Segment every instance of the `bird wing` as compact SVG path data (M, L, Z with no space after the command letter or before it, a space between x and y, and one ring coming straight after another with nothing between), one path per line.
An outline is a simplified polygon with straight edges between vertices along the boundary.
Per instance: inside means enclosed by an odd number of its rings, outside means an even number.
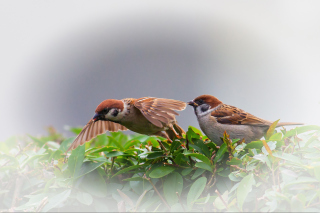
M109 121L105 121L101 120L95 121L91 119L84 127L77 137L75 139L67 151L67 152L73 149L74 149L80 145L83 145L84 143L89 141L98 135L105 133L107 131L115 132L120 130L125 131L123 130L127 130L127 128L117 123L116 123Z
M144 116L153 124L161 128L163 127L163 123L168 124L174 120L175 120L175 115L179 115L178 113L173 110L176 110L180 111L185 109L186 105L186 103L181 101L169 99L160 98L148 97L144 97L136 100L135 99L134 106L138 109L139 109Z
M224 124L243 125L267 126L268 126L272 125L270 121L264 120L242 110L236 107L224 104L222 104L217 107L213 112L212 110L211 116L215 117L218 123Z

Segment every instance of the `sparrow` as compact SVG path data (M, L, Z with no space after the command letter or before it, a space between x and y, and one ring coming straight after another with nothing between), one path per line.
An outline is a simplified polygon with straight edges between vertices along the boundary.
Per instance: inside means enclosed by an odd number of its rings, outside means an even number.
M175 137L180 138L185 132L177 123L174 115L180 115L175 110L180 111L186 109L186 103L178 100L160 98L150 97L143 97L138 99L132 98L127 98L119 100L113 99L108 99L101 102L97 107L95 111L95 115L93 117L85 126L70 146L67 152L81 145L95 137L108 131L114 132L119 130L123 131L128 129L141 134L160 136L165 138L171 142Z
M213 96L209 95L201 95L186 104L193 106L195 114L197 117L198 122L201 129L207 137L218 145L220 145L224 142L220 139L222 138L225 130L230 136L230 139L244 139L246 143L253 141L258 140L264 136L270 126L273 122L259 118L236 107L228 105L223 103L217 98ZM302 125L302 123L288 122L277 123L277 127L281 126L292 125Z

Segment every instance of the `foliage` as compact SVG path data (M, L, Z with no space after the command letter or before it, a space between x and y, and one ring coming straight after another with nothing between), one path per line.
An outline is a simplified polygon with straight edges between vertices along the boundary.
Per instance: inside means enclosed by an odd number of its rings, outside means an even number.
M253 211L320 211L320 139L320 126L302 126L288 131L284 129L277 132L272 126L266 134L265 140L256 141L246 144L239 140L230 140L226 132L223 138L224 143L219 147L194 127L189 127L185 138L177 139L170 143L163 139L141 135L126 135L120 132L101 135L90 142L73 150L65 162L64 154L75 137L61 141L61 135L53 132L46 137L38 138L30 136L26 138L13 137L0 144L0 211L115 211ZM73 128L72 132L77 133L81 130ZM165 151L159 146L160 139Z

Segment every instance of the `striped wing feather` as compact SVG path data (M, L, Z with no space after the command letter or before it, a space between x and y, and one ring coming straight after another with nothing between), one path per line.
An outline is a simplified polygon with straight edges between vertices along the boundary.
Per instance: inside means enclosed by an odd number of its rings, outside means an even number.
M163 122L164 124L168 124L171 122L175 120L175 115L179 115L178 113L173 110L175 110L180 111L186 108L186 103L181 101L169 99L160 98L148 97L144 97L139 99L138 99L134 102L134 106L139 109L144 116L153 124L161 128L163 127Z
M236 107L224 104L222 104L215 110L211 113L212 116L216 118L217 122L223 124L244 125L268 126L270 126L272 122L257 117L240 109Z
M67 151L67 152L74 149L80 145L83 145L84 143L89 141L98 135L105 133L107 131L115 132L116 131L123 130L121 131L127 130L127 128L119 124L109 121L105 121L99 120L95 122L91 119L84 127L82 130L73 142Z

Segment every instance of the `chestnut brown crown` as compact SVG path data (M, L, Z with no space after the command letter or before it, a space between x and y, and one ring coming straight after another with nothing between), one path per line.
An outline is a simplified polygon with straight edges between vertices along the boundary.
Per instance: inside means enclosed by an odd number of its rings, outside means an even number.
M122 101L120 100L112 99L109 99L102 101L97 107L95 111L97 113L101 112L102 111L107 108L109 109L112 108L116 108L120 110L121 112L124 108L124 105Z
M213 108L223 103L217 98L213 96L209 95L202 95L197 97L192 101L196 104L194 105L200 105L205 103L209 105L210 105L211 108Z

